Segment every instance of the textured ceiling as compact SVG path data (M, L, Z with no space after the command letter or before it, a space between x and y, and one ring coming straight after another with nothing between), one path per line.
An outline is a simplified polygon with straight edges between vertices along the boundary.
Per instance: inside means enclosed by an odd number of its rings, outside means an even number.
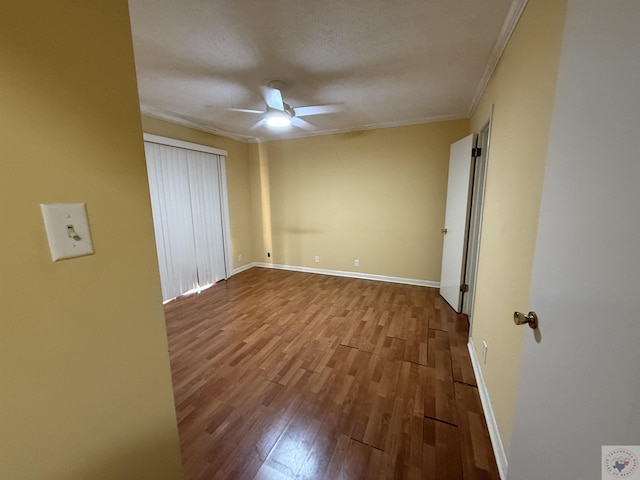
M144 114L247 141L266 140L467 117L473 109L520 13L527 0L129 0L141 109ZM265 110L259 87L272 80L282 80L284 101L292 106L343 103L343 111L304 118L316 127L314 133L298 129L274 130L264 126L254 128L261 115L224 110L230 107Z

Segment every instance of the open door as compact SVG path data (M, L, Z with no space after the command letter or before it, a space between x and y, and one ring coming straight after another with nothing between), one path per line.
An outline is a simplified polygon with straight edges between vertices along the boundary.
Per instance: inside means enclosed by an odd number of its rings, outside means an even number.
M510 328L524 328L525 335L517 405L509 458L508 480L561 479L640 478L640 446L640 421L640 257L638 250L640 245L638 132L640 128L640 98L638 94L640 30L637 21L640 16L640 1L618 1L612 9L609 2L573 0L569 1L548 150L529 304L521 306L523 313L530 309L537 313L540 322L537 330L511 324ZM619 454L612 446L623 447L623 457L607 464L607 453Z
M445 224L442 231L444 235L440 287L440 294L457 312L461 312L461 287L463 280L469 220L471 183L473 170L473 162L472 151L474 143L474 133L451 145L445 219Z

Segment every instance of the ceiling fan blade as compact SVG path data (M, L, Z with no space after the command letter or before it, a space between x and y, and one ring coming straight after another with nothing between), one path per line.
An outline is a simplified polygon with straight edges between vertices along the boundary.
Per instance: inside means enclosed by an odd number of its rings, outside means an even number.
M297 116L307 116L339 112L344 110L344 104L339 103L337 104L318 105L312 106L304 106L292 108Z
M251 130L255 130L265 125L266 125L266 119L264 118L259 121L253 126L252 125Z
M307 130L315 130L316 128L315 126L308 122L300 118L296 117L292 117L291 120L291 124L297 127Z
M250 109L232 108L227 108L224 110L229 111L239 112L250 113L261 114L266 113L263 111Z
M260 89L267 105L270 108L282 111L284 110L284 104L280 90L266 86L261 86Z

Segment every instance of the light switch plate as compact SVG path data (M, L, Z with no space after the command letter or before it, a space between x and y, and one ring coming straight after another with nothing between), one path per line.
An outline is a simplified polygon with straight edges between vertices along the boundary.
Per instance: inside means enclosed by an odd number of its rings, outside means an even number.
M51 255L53 261L94 254L86 210L84 203L60 203L56 204L40 204L48 239Z

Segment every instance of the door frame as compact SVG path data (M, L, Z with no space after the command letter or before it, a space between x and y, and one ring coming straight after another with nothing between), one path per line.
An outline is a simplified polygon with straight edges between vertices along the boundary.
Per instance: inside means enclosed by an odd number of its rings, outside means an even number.
M464 266L463 283L468 285L468 292L462 292L461 313L466 314L469 322L469 335L471 335L473 324L473 316L475 297L475 292L477 285L477 275L481 238L489 154L493 111L491 111L488 119L477 134L475 143L476 147L481 149L481 154L474 159L473 166L472 189L470 199L470 204L465 253L463 261Z

